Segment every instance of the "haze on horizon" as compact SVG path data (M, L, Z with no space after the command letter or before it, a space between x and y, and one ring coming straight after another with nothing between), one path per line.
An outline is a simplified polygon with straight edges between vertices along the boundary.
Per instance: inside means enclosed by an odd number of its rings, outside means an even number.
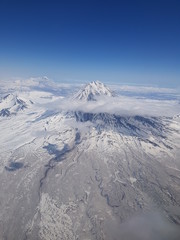
M0 27L1 31L0 46L0 80L8 79L16 77L25 78L37 76L46 76L56 81L89 81L98 79L107 82L113 82L125 84L148 84L156 85L160 87L170 87L174 88L179 87L180 83L180 14L180 1L176 0L171 0L146 1L138 0L134 1L130 0L126 1L97 1L93 0L89 1L30 1L26 2L18 0L14 1L1 1L0 10Z

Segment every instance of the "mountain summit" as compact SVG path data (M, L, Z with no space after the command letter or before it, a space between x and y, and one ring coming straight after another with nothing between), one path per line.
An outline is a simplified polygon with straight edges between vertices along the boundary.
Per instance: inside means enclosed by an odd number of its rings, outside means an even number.
M27 101L23 100L20 98L15 94L9 93L11 94L8 94L2 98L0 100L0 116L7 117L11 115L12 114L16 114L16 113L25 109L29 107L27 106L33 103L32 101Z
M91 101L96 101L96 98L99 96L109 96L109 97L113 96L113 92L106 86L102 83L98 81L94 81L88 84L82 89L74 96L74 99L80 100Z

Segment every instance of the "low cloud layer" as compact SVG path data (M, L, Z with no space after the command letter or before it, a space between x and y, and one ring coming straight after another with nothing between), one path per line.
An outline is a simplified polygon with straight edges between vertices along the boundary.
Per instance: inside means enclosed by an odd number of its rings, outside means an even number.
M113 225L110 221L106 227L107 232L109 239L120 240L118 239L125 240L175 240L179 240L180 238L180 231L179 227L167 221L167 220L164 216L157 212L155 213L150 213L142 215L132 217L130 220L122 224L118 225Z
M64 111L79 111L95 113L105 113L116 114L126 116L140 115L155 116L173 116L180 113L180 102L173 100L160 100L144 99L140 99L133 97L118 96L120 97L104 97L100 98L96 101L87 102L83 101L77 101L70 99L61 99L50 104L45 105L47 108L52 110L53 109L57 111L61 110Z
M37 78L20 79L2 80L0 80L0 93L8 93L16 91L16 92L20 92L27 91L25 92L34 91L42 91L52 93L56 95L67 95L76 89L77 90L79 89L81 85L80 84L66 83L58 83L48 79L47 77L35 77Z
M123 92L128 92L145 93L175 93L173 94L177 93L177 89L167 88L161 88L149 86L138 86L122 85L110 85L111 88L122 92L125 91Z

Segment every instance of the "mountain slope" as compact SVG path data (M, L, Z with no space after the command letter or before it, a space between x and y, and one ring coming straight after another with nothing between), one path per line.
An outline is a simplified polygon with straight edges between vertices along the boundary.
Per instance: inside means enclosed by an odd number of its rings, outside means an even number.
M76 94L75 93L74 99L78 100L91 101L95 101L97 97L102 96L107 96L112 97L114 95L112 91L102 83L98 81L94 81L88 84Z
M1 135L0 168L0 239L13 240L19 239L28 240L72 240L78 239L105 240L114 239L143 240L146 233L151 233L152 239L164 240L168 239L179 240L180 233L178 228L180 224L180 180L179 176L180 168L179 156L180 152L180 131L179 118L160 117L137 115L128 116L101 112L96 113L80 111L53 111L53 104L51 113L47 114L46 104L38 105L34 104L28 112L24 111L12 118L0 118ZM89 104L84 98L84 105ZM152 212L156 213L155 217L151 216ZM49 97L45 101L53 101Z
M18 113L16 112L22 111L27 108L31 105L33 104L33 102L28 100L23 100L16 95L11 93L12 94L8 94L1 98L0 103L0 116L9 116L13 114L13 115Z

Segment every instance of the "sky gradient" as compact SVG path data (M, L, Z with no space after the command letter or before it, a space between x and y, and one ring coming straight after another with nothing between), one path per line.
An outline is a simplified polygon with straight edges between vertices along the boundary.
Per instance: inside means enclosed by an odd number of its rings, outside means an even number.
M115 82L123 84L131 84L156 85L162 87L180 87L180 0L151 0L97 1L99 0L65 1L17 1L1 0L0 7L0 79L6 79L16 77L25 78L39 76L46 76L54 80L63 82L70 81L89 81L98 79L105 82Z

